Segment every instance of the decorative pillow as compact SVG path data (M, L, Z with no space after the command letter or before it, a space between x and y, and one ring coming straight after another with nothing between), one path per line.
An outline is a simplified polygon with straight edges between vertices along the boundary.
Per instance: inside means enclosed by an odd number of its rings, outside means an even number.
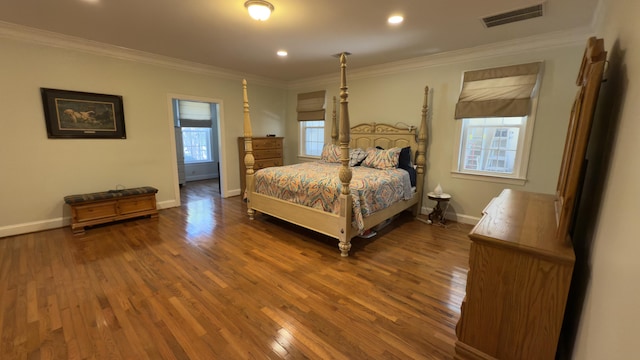
M321 156L321 160L332 163L339 163L340 161L340 155L341 151L339 146L334 144L325 144L322 151Z
M411 147L406 147L402 148L399 157L398 168L403 169L409 173L410 178L411 186L416 186L417 178L417 173L412 164L411 159Z
M405 168L412 167L411 154L411 149L409 146L407 147L402 148L399 157L399 162L398 167L401 168Z
M362 166L380 169L390 169L398 167L399 153L400 155L401 148L396 147L387 150L383 150L372 148L367 149L367 155L362 164Z
M357 149L351 149L350 152L349 166L353 167L354 166L360 166L362 162L363 162L367 155L366 151L360 148L355 148Z

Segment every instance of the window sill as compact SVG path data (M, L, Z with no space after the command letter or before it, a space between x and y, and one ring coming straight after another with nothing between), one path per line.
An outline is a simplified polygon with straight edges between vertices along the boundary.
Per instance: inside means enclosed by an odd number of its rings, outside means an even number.
M215 163L215 161L209 160L205 161L188 161L190 162L185 161L184 164L187 165L207 164L211 164Z
M457 178L471 180L483 181L487 182L517 185L524 186L527 180L524 178L516 178L496 176L480 174L475 174L463 173L456 171L451 172L453 178Z
M321 157L320 156L314 157L316 156L298 155L298 160L304 162L308 162L317 161L321 159Z

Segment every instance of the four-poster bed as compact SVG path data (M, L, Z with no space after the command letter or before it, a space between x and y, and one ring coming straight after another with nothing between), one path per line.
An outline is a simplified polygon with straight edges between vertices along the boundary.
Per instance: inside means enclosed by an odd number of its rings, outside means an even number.
M332 176L325 176L321 178L322 185L315 184L309 185L305 189L317 188L333 181L334 187L319 190L333 197L331 209L321 209L322 205L305 205L280 198L266 191L256 191L257 175L277 176L277 172L289 167L306 166L302 177L310 177L308 168L316 165L297 164L278 168L263 169L254 173L254 160L251 141L252 133L246 83L243 79L244 125L246 180L246 194L249 218L253 219L256 212L261 212L338 239L341 255L346 257L351 247L351 239L362 233L363 229L369 229L405 210L412 209L414 216L418 215L422 202L425 167L426 127L428 88L425 88L421 122L418 132L413 126L408 129L385 124L360 124L350 128L348 106L348 96L346 80L346 57L344 53L340 57L341 71L339 131L336 131L335 104L333 114L332 143L335 149L339 149L339 158L334 160L341 165L334 165L336 179ZM388 173L393 177L403 172L408 177L406 170L379 168L350 167L350 147L356 149L368 149L369 154L376 153L375 146L398 152L402 149L409 151L415 168L415 185L414 189L394 185L384 182L385 189L370 189L370 180ZM374 197L377 202L388 193L395 192L387 190L395 186L401 194L392 202L383 204L377 203L371 207L363 202ZM263 183L285 183L289 181L267 178ZM304 181L296 178L296 187L303 187L297 181ZM364 209L362 214L353 212L355 207L358 212ZM292 170L300 175L300 168ZM402 180L406 186L408 180ZM372 175L370 171L379 172ZM292 192L286 188L285 193Z

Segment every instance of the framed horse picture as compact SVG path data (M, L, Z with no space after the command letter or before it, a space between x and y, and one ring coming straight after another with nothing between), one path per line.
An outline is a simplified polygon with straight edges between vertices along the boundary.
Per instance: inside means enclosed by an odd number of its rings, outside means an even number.
M41 93L48 138L87 138L126 139L122 97L117 95L110 95L45 88L41 88Z

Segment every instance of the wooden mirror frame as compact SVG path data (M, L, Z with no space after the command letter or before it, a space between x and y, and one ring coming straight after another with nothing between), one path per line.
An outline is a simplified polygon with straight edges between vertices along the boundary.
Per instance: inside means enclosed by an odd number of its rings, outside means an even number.
M562 242L566 241L570 242L570 234L577 194L582 178L585 156L595 108L604 71L606 56L603 39L591 37L587 43L576 83L579 87L572 109L565 145L556 194L556 215L558 226L556 239Z

